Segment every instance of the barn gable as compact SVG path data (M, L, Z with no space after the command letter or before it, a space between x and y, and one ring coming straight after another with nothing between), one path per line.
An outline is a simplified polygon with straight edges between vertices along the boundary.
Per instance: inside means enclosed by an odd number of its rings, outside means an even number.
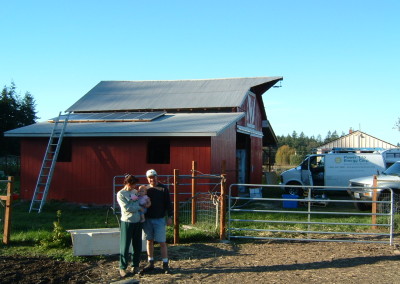
M390 143L384 141L368 134L359 130L355 131L350 131L350 133L339 138L326 144L319 146L317 150L318 153L328 152L332 150L332 148L378 148L387 149L398 148L398 147Z

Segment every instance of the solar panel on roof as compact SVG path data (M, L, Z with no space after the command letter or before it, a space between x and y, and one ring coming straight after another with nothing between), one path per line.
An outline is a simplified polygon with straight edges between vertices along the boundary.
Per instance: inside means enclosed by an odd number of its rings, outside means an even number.
M68 122L71 123L96 122L146 122L151 121L165 114L165 112L119 112L115 113L76 113L70 114ZM61 122L67 115L63 115L59 118ZM55 122L56 118L54 118L49 120L49 122Z
M152 120L159 117L164 115L166 113L164 112L145 112L147 113L142 113L138 118L142 120L146 120L150 119Z

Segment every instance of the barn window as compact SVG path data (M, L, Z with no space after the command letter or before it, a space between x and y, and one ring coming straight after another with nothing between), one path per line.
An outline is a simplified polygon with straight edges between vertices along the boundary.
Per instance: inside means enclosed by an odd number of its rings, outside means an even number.
M147 154L148 163L151 164L169 164L170 162L170 143L169 139L165 138L153 138L148 141Z
M57 158L57 162L71 162L72 160L72 142L70 139L66 138L64 138L61 144L61 147Z

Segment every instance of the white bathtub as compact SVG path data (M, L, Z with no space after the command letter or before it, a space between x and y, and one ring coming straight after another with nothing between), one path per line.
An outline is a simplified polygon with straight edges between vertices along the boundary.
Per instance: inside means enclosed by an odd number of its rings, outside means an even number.
M71 235L73 246L73 255L76 256L103 255L108 255L119 254L120 228L100 228L98 229L85 229L67 230ZM146 251L146 242L142 237L142 251Z

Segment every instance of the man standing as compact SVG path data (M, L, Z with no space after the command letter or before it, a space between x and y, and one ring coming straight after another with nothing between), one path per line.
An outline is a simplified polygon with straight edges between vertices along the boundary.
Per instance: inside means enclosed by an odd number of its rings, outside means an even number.
M145 221L143 225L143 228L147 242L148 265L143 270L143 272L154 270L154 240L160 244L161 254L163 262L163 270L167 275L170 271L169 269L168 254L166 240L166 225L172 225L172 221L173 211L169 191L166 186L158 182L157 173L154 169L151 169L146 172L146 176L149 184L147 192L152 204L148 209L145 215ZM167 214L167 220L164 218Z

